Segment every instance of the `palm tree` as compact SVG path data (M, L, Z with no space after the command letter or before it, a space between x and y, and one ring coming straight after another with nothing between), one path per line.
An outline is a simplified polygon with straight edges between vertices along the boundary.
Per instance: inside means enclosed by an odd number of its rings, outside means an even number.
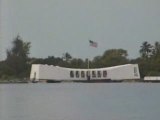
M67 52L63 54L62 58L68 62L68 61L72 59L72 56Z
M142 58L146 58L150 57L152 51L152 47L153 47L151 44L146 41L142 43L142 46L140 46L141 48L139 52L140 52Z

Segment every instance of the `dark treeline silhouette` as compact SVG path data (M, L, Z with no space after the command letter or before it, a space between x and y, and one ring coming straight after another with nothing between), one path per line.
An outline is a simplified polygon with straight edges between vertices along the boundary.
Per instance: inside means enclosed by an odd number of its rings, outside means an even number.
M64 52L64 54L60 57L49 56L46 58L30 58L29 55L31 44L30 42L24 42L20 36L18 35L13 41L11 49L7 49L6 51L7 57L5 60L0 62L0 78L1 80L6 79L15 79L29 78L31 66L33 64L45 64L59 66L73 68L87 68L88 60L88 59L82 60L84 59L79 58L75 58L71 56L68 52ZM90 68L96 68L107 67L125 64L132 63L140 64L139 65L141 76L142 77L149 75L152 76L160 76L160 43L156 41L154 45L152 45L146 41L142 43L142 44L139 51L140 55L138 58L134 59L129 59L127 58L128 54L126 50L122 49L110 49L105 51L102 55L94 57L93 60L89 60L90 66Z

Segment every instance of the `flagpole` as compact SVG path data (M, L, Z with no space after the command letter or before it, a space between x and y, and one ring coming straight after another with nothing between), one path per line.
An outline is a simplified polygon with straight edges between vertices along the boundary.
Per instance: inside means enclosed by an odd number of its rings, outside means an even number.
M87 66L88 70L90 68L89 59L88 57L87 61L88 59L87 64L88 62L88 68Z
M93 41L89 39L88 40L91 47L97 48L98 45L97 42ZM88 70L90 68L89 57L88 59Z
M87 63L87 70L88 68L87 73L87 81L90 81L90 75L89 66L90 68L89 63L89 57L87 60L88 65Z
M89 57L88 55L87 64L87 70L88 68L87 73L88 73L87 76L87 81L90 81L90 70L89 72L90 65L89 61ZM87 40L90 41L90 39Z
M98 45L97 42L93 41L89 39L88 38L90 46L96 48L97 48ZM89 70L90 66L89 59L88 57L88 74L87 78L88 82L90 79L90 75L91 75Z
M89 63L89 57L88 55L87 64L87 68L88 70L90 66ZM88 41L90 41L90 39L88 37Z

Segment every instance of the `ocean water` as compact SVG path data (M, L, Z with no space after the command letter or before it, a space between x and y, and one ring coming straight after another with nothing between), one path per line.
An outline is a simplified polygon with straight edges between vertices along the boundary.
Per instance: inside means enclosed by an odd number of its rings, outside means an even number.
M0 84L0 120L160 120L160 83L54 83L47 84L37 83L35 84L32 83L28 84Z

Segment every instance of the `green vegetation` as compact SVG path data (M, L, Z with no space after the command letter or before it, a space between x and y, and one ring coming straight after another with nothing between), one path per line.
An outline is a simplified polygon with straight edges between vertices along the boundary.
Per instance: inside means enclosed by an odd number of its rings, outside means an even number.
M64 67L77 68L87 68L87 67L88 60L86 59L84 60L80 58L74 58L67 52L66 52L60 57L49 56L46 58L30 58L29 55L31 44L30 42L24 42L20 36L17 36L13 41L11 49L7 49L6 52L7 57L6 60L0 62L0 81L13 80L9 82L21 81L26 79L29 78L30 71L32 63L33 64L44 64L60 66ZM140 47L139 54L140 52L140 57L139 57L135 59L129 59L127 58L128 54L126 50L122 49L110 49L105 51L102 55L94 57L94 59L90 61L90 68L94 68L107 67L124 64L131 63L138 63L140 69L141 77L148 75L160 76L160 43L156 41L154 45L152 45L146 41L145 40Z
M9 79L13 79L17 80L17 78L22 79L27 78L29 74L30 68L30 64L28 64L29 59L28 54L29 56L30 44L29 42L23 42L21 38L19 37L21 36L17 36L13 41L12 45L13 45L11 49L7 49L6 53L7 55L7 57L5 61L1 61L0 64L0 77L3 81L4 78L4 80Z

